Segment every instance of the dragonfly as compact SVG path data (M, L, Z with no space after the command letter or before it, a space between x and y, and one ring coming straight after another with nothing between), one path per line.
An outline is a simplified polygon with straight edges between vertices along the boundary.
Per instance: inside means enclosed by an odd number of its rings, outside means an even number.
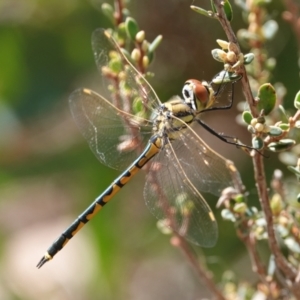
M167 225L175 232L194 244L206 247L214 247L218 236L217 222L211 209L201 193L209 192L218 196L225 187L232 186L232 179L229 165L227 160L209 147L196 132L196 126L200 125L221 139L231 144L236 144L216 132L199 119L202 112L217 109L213 106L224 85L237 81L239 77L230 77L226 72L218 74L211 83L192 79L186 82L182 90L182 97L174 96L169 101L162 103L151 86L142 74L138 71L124 54L110 32L98 28L92 35L92 46L97 66L107 91L107 97L85 88L77 90L71 94L69 101L71 112L76 123L96 157L105 165L123 171L108 187L53 243L38 263L38 269L54 257L80 229L98 213L142 168L146 170L146 179L144 194L146 205L154 216L159 220L165 220ZM216 91L212 86L214 82L219 87ZM231 108L232 103L221 108Z

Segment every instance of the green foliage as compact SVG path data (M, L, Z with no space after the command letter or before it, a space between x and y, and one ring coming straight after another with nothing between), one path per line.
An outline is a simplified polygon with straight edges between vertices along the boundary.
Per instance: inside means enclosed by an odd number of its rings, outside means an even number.
M246 124L250 125L253 118L252 114L248 111L244 111L242 115L243 120Z
M113 25L114 23L114 8L108 3L103 3L101 7L103 14L110 20Z
M227 0L225 0L223 3L223 5L224 11L228 21L231 22L233 18L233 13L231 5L229 1Z
M200 7L199 7L192 5L191 4L191 9L198 13L207 17L211 17L213 18L215 17L213 12L212 11L208 11Z
M276 101L276 92L274 88L271 84L267 83L262 85L261 85L258 91L258 94L257 107L259 111L263 111L263 115L267 115L274 109Z
M296 95L294 101L294 105L296 109L300 109L300 90Z
M125 25L127 36L133 41L135 41L137 33L138 33L139 29L137 22L132 18L131 17L127 17L129 18L126 18Z

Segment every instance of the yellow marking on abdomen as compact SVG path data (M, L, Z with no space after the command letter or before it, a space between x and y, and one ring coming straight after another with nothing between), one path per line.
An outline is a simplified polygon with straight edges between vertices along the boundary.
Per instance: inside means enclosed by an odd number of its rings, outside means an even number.
M140 169L138 167L134 166L132 168L127 171L129 171L131 175L130 178L136 174L136 173L140 171Z
M113 196L117 193L118 193L121 188L119 186L114 183L112 187L112 193L104 196L103 197L102 201L106 203L110 201Z
M136 165L132 166L129 170L128 168L127 174L129 174L129 176L124 176L121 178L120 179L120 183L123 185L127 184L130 179L131 181L131 179L134 175L140 171L140 167L139 169Z
M94 208L93 213L86 215L86 219L89 220L90 220L101 210L103 206L99 205L101 204L96 203Z
M62 248L68 243L70 239L66 238L63 244L62 243Z
M138 161L138 165L141 167L142 167L154 156L159 152L159 149L157 145L155 144L151 144L151 146L148 152Z
M85 224L86 223L80 222L75 230L71 233L73 237Z

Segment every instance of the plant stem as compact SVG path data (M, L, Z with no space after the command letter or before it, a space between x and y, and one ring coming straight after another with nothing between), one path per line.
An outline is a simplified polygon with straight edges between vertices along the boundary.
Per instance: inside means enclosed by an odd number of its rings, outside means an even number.
M255 152L253 156L254 175L260 203L266 219L267 225L268 240L270 249L274 256L277 267L284 273L285 277L293 283L289 285L290 289L297 298L300 299L300 290L297 282L295 285L296 272L289 264L281 252L275 236L273 217L269 202L269 198L263 161L264 157L259 153ZM229 41L234 42L239 50L240 52L240 48L237 42L237 39L224 12L221 0L214 0L215 8L216 6L219 21L225 32ZM243 65L240 70L243 77L241 81L243 86L244 93L253 117L257 117L258 113L255 106L255 102L251 91L246 71Z
M225 14L223 10L223 5L221 4L221 0L214 0L215 5L217 9L218 17L218 19L228 39L228 41L234 43L237 47L239 51L240 53L241 51L236 36L231 27L230 23L227 19ZM253 117L257 117L258 115L257 111L255 107L255 101L252 94L250 86L245 67L243 64L240 68L239 72L242 76L241 82L242 84L244 94L246 99L249 104L249 107Z
M117 25L119 25L123 20L123 15L122 10L123 12L123 0L115 0L114 3L115 11L114 16L116 24Z
M184 238L179 235L175 233L172 239L172 244L177 247L181 250L196 272L198 276L201 280L216 298L216 299L221 300L226 300L226 299L219 290L216 286L215 283L212 278L213 278L210 272L206 270L203 266L198 260L195 254L189 245Z

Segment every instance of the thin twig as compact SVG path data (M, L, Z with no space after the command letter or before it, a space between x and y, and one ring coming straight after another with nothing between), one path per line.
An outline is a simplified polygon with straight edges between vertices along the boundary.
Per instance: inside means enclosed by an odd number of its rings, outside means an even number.
M215 5L217 9L218 15L218 19L221 25L224 30L229 42L230 42L234 43L237 47L238 51L241 53L240 47L237 40L236 36L232 29L230 24L226 17L226 16L223 10L223 5L221 4L221 0L214 0ZM242 65L239 70L239 72L242 76L241 82L243 87L243 91L246 99L249 104L249 107L253 117L257 117L258 113L255 107L255 101L252 94L250 86L245 67Z
M198 260L196 256L189 245L184 238L179 235L175 233L174 232L174 236L172 239L172 244L177 247L181 250L196 272L200 279L204 282L206 286L216 298L216 299L221 300L226 300L226 299L218 289L212 279L212 275L206 270Z
M263 162L263 157L260 155L254 155L253 160L255 175L255 179L261 206L264 212L265 217L267 225L268 239L269 244L271 251L274 255L276 264L279 268L290 280L294 280L296 275L295 270L293 270L284 257L281 252L275 236L273 218L272 212L269 203L269 198Z
M289 124L294 127L297 120L298 121L300 118L300 110L297 110L297 111L294 116L289 119Z
M271 251L274 255L276 264L280 270L284 273L287 278L293 282L295 281L296 273L294 269L290 266L285 258L281 252L275 236L273 218L271 210L269 203L269 198L263 161L263 156L256 152L253 156L253 161L255 177L260 203L265 215L266 220L267 224L268 240ZM220 0L214 0L215 5L217 10L219 20L226 34L229 41L236 43L238 49L240 49L235 35L228 20L223 10L223 7ZM256 118L258 115L255 106L254 98L253 98L245 69L243 65L241 68L241 72L243 76L242 81L243 88L245 96L252 114ZM291 287L292 291L297 298L300 299L300 290L294 287Z
M249 253L250 259L251 259L253 272L257 273L260 277L264 283L266 275L266 271L265 267L261 261L261 260L256 248L256 241L254 236L253 238L253 234L250 233L246 235L239 231L238 230L238 235L240 239L244 242ZM250 228L253 224L246 224L246 227ZM247 223L249 222L248 220Z
M115 0L114 3L115 10L114 14L114 18L117 26L118 25L122 22L123 22L123 0Z
M263 283L267 283L266 276L267 276L266 272L265 267L261 261L260 257L255 246L256 246L256 241L252 233L251 235L252 220L245 220L238 226L237 231L237 235L246 246L252 263L252 267L253 271L259 275ZM228 161L228 165L232 164L232 166L230 167L232 179L233 179L235 189L242 194L244 193L244 186L242 182L239 174L235 167L231 161ZM244 234L244 232L249 232L249 234ZM243 227L247 228L245 231ZM234 170L233 167L234 166Z
M275 299L272 295L271 290L272 292L272 285L276 284L272 278L267 275L265 266L264 265L261 260L259 253L257 252L256 245L256 240L254 236L250 233L249 235L245 236L246 235L239 236L245 245L249 254L250 260L251 258L252 269L259 277L261 281L269 290L269 298L267 298L271 300Z

